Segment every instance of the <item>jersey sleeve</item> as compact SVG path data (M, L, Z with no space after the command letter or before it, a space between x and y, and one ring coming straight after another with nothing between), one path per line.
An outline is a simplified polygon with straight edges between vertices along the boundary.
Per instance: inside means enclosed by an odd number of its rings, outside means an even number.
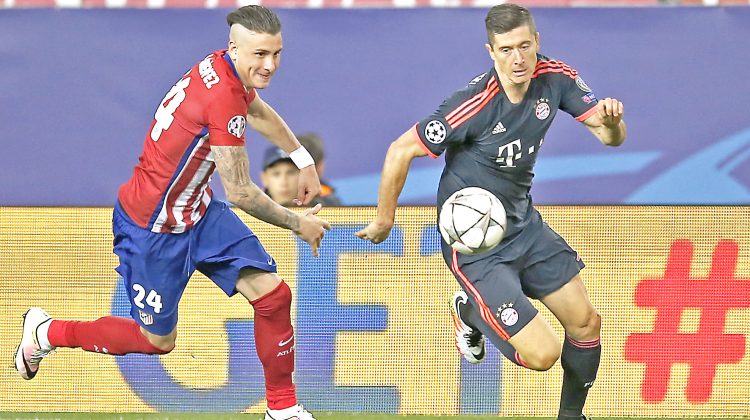
M477 126L470 123L473 117L479 113L499 91L494 76L483 86L471 85L466 88L456 92L445 100L433 114L417 123L414 128L424 148L431 157L435 158L442 154L449 146L469 142L474 137L471 128Z
M245 92L237 93L228 90L214 97L207 109L207 116L210 144L214 146L244 146L245 142L245 132L246 124L247 106L242 96ZM252 101L255 97L255 91L253 90L250 96Z
M562 90L561 97L560 109L574 117L577 121L582 122L596 112L596 105L598 101L593 92L583 80L576 72L574 78L567 75L560 75L559 78Z

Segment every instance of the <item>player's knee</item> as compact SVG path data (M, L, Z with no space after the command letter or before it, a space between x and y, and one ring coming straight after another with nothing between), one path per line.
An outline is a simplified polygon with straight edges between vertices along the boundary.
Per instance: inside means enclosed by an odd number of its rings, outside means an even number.
M561 355L561 349L559 345L557 346L551 346L539 347L529 354L520 356L527 367L534 370L543 371L549 370L559 359Z
M598 338L601 330L601 317L597 310L593 307L575 323L566 327L566 333L575 339L580 340L588 340Z
M281 311L290 311L292 300L292 292L288 285L283 280L275 289L258 299L251 301L257 315L266 316Z
M588 324L590 332L599 336L601 329L601 315L594 308L592 315L591 315L589 324Z
M149 340L154 348L154 353L159 354L167 354L174 350L176 343L174 339L170 340L160 340L155 343L154 340Z
M162 347L163 346L158 346L154 345L154 346L156 350L156 354L167 354L173 351L175 347L175 343L173 342L170 344L168 344Z
M171 352L175 348L176 344L176 331L166 336L160 336L151 334L147 334L146 337L149 342L153 348L153 352L156 354L167 354Z

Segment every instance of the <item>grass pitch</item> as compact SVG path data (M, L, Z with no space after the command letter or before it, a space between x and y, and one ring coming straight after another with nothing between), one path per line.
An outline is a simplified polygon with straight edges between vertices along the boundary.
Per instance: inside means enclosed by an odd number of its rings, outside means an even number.
M263 418L263 414L184 413L161 413L153 414L131 413L30 413L0 412L0 420L202 420L206 419L227 420L254 420ZM425 420L481 420L500 419L495 416L406 416L388 414L374 414L318 412L314 415L320 420L343 420L347 419L360 420L391 420L402 419ZM684 420L678 419L660 418L656 419L646 418L631 418L630 420ZM532 418L513 418L513 420L548 420L548 418L534 417ZM623 418L600 418L594 420L627 420ZM732 420L750 420L750 419L733 418ZM709 420L723 420L725 419L712 418ZM696 417L689 420L701 420Z

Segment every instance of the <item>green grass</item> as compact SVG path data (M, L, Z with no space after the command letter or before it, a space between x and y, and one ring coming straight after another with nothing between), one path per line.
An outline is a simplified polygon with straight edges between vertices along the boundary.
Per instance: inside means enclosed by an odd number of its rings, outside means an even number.
M151 414L129 413L48 413L0 412L0 420L138 420L201 420L205 419L230 420L237 420L262 419L262 414L229 414L207 413L165 413ZM342 420L346 419L363 420L391 420L403 418L418 420L432 420L436 419L455 420L480 420L499 419L495 416L405 416L385 414L335 413L318 413L314 413L318 420ZM535 417L533 418L512 418L516 420L547 420L547 418ZM654 419L646 418L637 418L637 420L682 420L663 418ZM622 418L598 418L594 420L622 420ZM721 420L715 417L710 420ZM696 417L690 420L698 420ZM731 420L743 420L735 418Z

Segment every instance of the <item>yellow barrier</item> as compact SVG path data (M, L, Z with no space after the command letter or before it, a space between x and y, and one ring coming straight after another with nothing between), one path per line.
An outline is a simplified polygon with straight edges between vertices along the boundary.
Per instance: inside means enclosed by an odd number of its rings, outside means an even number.
M297 383L303 404L317 410L358 410L424 414L493 413L505 416L551 416L556 413L561 379L559 364L547 373L530 372L500 360L493 350L484 364L472 367L462 363L453 347L447 300L458 286L437 251L438 235L434 227L434 207L399 208L397 229L386 243L376 246L359 240L351 235L375 214L372 208L325 209L321 215L335 225L324 241L320 259L315 259L290 233L240 215L263 241L296 295L293 310L297 335ZM545 220L569 241L588 265L583 273L591 298L602 314L604 351L601 368L585 411L592 416L750 417L750 249L749 209L745 207L541 207ZM38 378L26 383L11 369L0 370L0 411L263 411L262 376L252 345L252 308L239 296L229 299L199 273L190 283L181 303L177 350L168 355L115 357L64 349L44 360ZM128 306L113 268L118 264L111 251L110 208L0 208L0 329L0 351L9 363L20 335L21 314L30 306L41 306L59 319L91 319L111 314L126 315ZM558 324L543 310L552 325Z

